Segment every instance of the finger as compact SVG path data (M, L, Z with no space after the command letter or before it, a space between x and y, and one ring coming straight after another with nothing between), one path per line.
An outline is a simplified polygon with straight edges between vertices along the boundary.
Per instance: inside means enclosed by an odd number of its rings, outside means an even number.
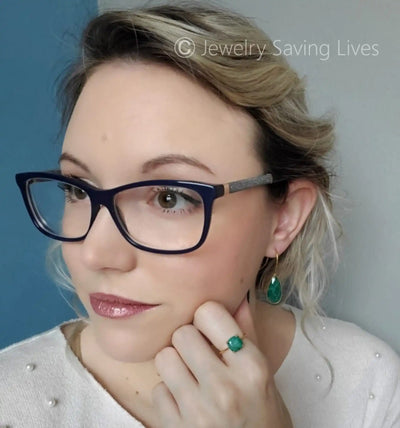
M234 318L237 323L242 331L246 333L246 335L253 343L258 344L257 336L252 315L249 304L246 297L242 301L235 313Z
M179 407L180 403L184 403L193 392L197 386L197 383L192 374L175 349L171 347L166 347L155 356L155 366L164 383L174 398Z
M223 366L223 364L210 344L194 325L185 325L175 331L172 337L172 344L177 351L184 362L189 368L198 382L205 377L210 376Z
M256 348L249 338L244 337L243 331L233 317L224 306L216 302L206 302L198 308L195 314L193 323L197 329L206 336L217 349L221 351L227 348L227 341L233 336L238 336L242 338L244 346L239 352L235 353L230 350L228 350L222 354L225 362L229 365L243 363L243 359L238 356L256 352Z
M157 413L158 418L163 427L174 427L178 426L178 421L180 417L179 410L175 400L165 384L162 381L153 388L152 393L152 397L154 408Z

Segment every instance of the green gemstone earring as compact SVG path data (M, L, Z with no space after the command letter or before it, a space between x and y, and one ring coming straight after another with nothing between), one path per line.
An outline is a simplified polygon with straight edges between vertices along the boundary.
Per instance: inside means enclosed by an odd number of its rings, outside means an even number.
M276 305L280 303L282 298L282 288L279 280L277 276L277 269L278 265L279 257L278 253L276 253L276 261L274 273L268 286L267 292L266 294L267 302L273 305Z

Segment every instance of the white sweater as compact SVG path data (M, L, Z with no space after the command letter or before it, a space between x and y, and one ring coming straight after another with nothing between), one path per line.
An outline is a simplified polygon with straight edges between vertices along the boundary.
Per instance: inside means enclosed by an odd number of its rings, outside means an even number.
M290 306L285 307L295 313L297 326L293 343L287 356L275 376L275 381L288 408L295 428L400 428L400 359L388 345L353 324L327 318L306 323L306 331L315 348L305 337L300 326L301 311ZM21 428L125 428L144 427L115 401L84 367L72 351L59 327L11 346L0 352L0 427Z

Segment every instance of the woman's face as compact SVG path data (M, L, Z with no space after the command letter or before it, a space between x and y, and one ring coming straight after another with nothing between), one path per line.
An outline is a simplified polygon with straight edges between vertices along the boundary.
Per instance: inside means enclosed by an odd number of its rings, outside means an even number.
M63 254L77 292L89 315L91 322L90 327L98 345L106 354L120 361L137 362L150 359L161 349L169 344L172 333L180 326L192 322L194 311L207 300L222 302L232 314L254 283L259 266L271 243L274 220L274 206L268 199L264 188L259 187L228 195L215 201L209 233L205 242L199 249L187 254L165 255L142 251L129 244L118 231L107 209L101 209L86 239L81 242L63 243ZM79 98L69 124L63 146L64 159L60 161L62 173L78 177L102 189L111 188L133 182L155 179L183 179L217 184L260 175L263 171L254 149L255 124L248 115L227 105L215 95L177 71L161 65L138 63L127 63L120 61L101 66L88 80ZM158 306L124 319L110 319L97 314L90 304L90 293L104 293ZM144 172L141 166L153 159L173 155L182 155L196 160L208 168L202 168L191 162L154 162Z

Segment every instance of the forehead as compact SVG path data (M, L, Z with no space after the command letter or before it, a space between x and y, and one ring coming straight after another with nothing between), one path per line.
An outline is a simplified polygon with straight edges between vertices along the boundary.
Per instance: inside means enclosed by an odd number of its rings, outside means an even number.
M227 175L233 174L232 167L240 175L256 172L260 167L254 148L254 142L256 127L254 120L245 112L229 105L212 92L182 73L167 66L150 63L116 61L100 66L87 81L74 109L65 137L63 151L67 151L87 162L100 166L117 164L125 161L130 162L131 168L161 154L174 153L197 158L218 174Z

